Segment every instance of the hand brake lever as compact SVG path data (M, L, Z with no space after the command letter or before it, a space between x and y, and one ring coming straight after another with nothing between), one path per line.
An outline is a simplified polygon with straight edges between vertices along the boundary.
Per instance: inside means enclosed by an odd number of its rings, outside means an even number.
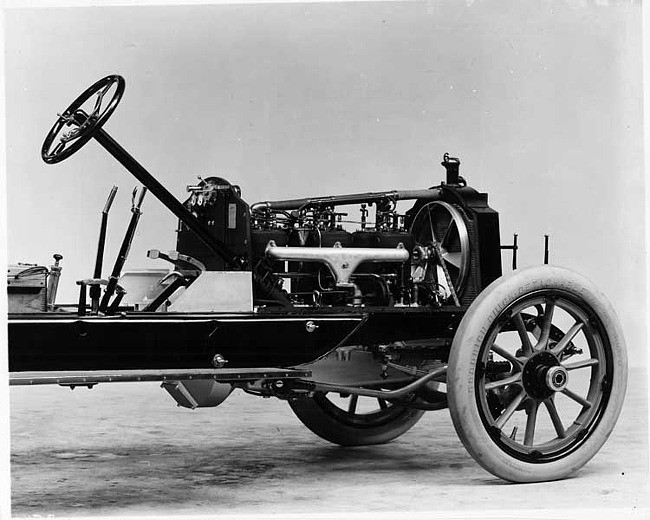
M116 195L118 188L117 186L113 186L109 194L104 208L102 214L95 266L93 274L93 278L97 280L101 278L101 273L103 265L103 260L108 218L108 214ZM99 301L101 294L101 288L99 284L95 284L90 287L91 311L95 315L98 311L99 305Z
M118 280L121 274L122 269L126 261L141 213L141 207L147 188L143 186L137 197L137 188L133 191L132 199L133 203L131 208L132 216L124 238L105 291L99 307L100 312L105 313L108 308L109 301L116 289Z

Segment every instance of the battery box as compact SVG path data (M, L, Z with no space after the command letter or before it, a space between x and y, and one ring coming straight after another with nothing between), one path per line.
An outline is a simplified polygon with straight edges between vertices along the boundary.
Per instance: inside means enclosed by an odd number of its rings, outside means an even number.
M43 312L47 311L47 279L49 272L47 267L30 264L14 264L8 266L7 273L8 313L22 313Z

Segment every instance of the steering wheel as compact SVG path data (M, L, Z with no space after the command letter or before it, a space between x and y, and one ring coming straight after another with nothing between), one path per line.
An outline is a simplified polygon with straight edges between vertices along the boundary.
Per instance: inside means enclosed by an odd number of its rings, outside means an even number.
M47 135L43 144L41 154L44 161L49 164L57 163L69 157L77 151L93 136L93 132L101 127L109 118L119 103L125 88L125 81L123 77L118 75L109 75L99 80L83 92L59 117ZM108 103L104 103L104 98L112 89L113 92ZM90 101L85 111L83 105L96 95L94 106Z

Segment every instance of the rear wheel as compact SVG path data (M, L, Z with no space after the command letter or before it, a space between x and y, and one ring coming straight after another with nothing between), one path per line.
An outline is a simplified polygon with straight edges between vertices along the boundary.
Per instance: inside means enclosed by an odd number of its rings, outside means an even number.
M424 411L398 406L381 399L351 395L341 396L332 393L316 392L313 397L305 397L289 401L291 408L301 422L314 433L325 440L344 446L360 446L386 443L398 437L414 426L423 415Z
M572 271L555 267L543 266L517 271L496 281L483 291L469 308L454 338L448 366L448 400L453 423L464 445L479 464L501 478L516 482L548 481L564 478L584 465L598 452L612 431L621 410L627 381L627 363L623 335L613 310L603 295L589 282Z

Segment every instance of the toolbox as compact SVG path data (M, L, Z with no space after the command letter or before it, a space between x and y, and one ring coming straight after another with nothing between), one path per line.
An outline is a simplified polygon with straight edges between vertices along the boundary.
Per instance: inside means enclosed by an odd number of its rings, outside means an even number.
M47 267L34 264L25 264L20 263L16 264L8 265L7 276L8 312L13 313L45 312L47 309L47 279L49 272Z

